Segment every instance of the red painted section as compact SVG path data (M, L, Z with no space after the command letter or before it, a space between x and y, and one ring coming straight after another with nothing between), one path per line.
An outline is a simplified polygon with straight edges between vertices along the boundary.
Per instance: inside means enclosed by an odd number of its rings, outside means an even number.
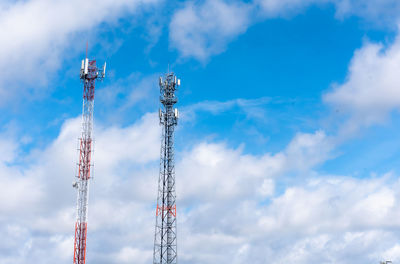
M161 206L161 207L157 204L156 212L156 216L157 216L161 213L159 212L166 212L170 214L175 217L176 217L176 205L172 206Z
M87 227L87 223L76 223L75 232L74 254L74 264L85 264L86 252L86 247Z

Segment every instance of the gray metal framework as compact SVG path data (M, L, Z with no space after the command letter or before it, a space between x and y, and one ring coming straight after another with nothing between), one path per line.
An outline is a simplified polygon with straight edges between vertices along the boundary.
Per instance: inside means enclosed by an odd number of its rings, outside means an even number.
M160 77L159 83L160 89L160 101L163 108L159 110L160 124L162 127L162 134L160 156L160 166L157 203L153 261L154 264L173 264L177 263L177 238L176 215L176 202L175 179L174 150L174 129L177 124L179 116L179 112L174 106L177 102L177 98L175 92L180 84L180 80L172 73L167 73L164 78Z

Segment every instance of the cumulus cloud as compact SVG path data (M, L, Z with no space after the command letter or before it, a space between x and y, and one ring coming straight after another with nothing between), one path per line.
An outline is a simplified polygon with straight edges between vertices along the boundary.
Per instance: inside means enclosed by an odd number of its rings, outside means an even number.
M231 259L227 260L226 255L231 256L239 263L264 263L268 260L273 263L308 263L313 260L323 263L376 263L380 260L391 257L397 262L395 245L397 233L394 228L399 225L396 221L399 206L397 186L398 182L387 176L381 178L360 180L335 176L324 179L310 180L288 188L281 194L274 196L270 203L263 204L253 199L237 199L235 204L214 202L207 203L197 210L190 213L181 226L184 242L185 261L193 263L214 263L216 259L222 263L232 263Z
M393 110L399 109L400 105L400 93L398 88L400 87L400 78L398 73L400 70L400 39L398 36L393 43L386 47L382 44L368 42L360 49L356 51L349 67L348 75L345 82L341 84L334 84L332 90L323 96L324 101L331 105L339 111L350 115L350 119L345 126L348 132L356 131L359 127L383 122Z
M185 3L185 7L175 12L170 23L170 38L172 47L177 48L183 57L193 57L205 63L209 56L223 52L227 44L239 35L246 31L250 23L250 15L251 9L247 4L235 1L230 3L220 0L208 0L203 3L198 5L193 2Z
M272 204L268 209L267 217L259 219L259 223L272 233L276 228L287 229L282 235L290 235L294 232L301 234L313 234L335 232L341 232L345 230L361 230L371 228L382 228L389 227L396 224L394 218L398 214L394 208L399 206L396 197L396 191L388 185L391 181L384 177L378 179L356 180L358 179L334 177L336 178L308 180L306 185L286 189L283 195L274 199Z
M254 195L255 199L264 199L274 195L274 187L275 180L286 173L293 172L304 172L329 159L333 146L330 138L326 136L324 132L318 131L313 134L300 133L296 135L284 150L275 154L267 153L260 156L256 156L245 154L241 148L237 149L229 149L224 143L203 143L199 144L188 153L183 154L184 157L177 166L177 172L181 178L182 189L182 199L188 199L192 202L217 201L223 201L227 203L235 202L240 197L249 197Z

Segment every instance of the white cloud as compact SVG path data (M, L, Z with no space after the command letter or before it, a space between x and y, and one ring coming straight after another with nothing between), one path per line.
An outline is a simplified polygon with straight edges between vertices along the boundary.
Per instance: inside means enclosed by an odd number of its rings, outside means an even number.
M383 254L384 257L383 260L390 260L394 259L399 260L400 258L400 245L396 243L393 247L385 251Z
M400 94L399 90L400 84L400 78L398 73L400 72L400 40L398 37L395 42L386 47L381 44L377 44L368 42L360 49L356 51L349 67L348 75L344 83L334 85L332 91L324 95L324 101L332 105L337 111L351 115L350 119L345 125L346 129L351 132L356 131L359 127L383 122L392 111L400 108Z
M336 17L341 18L346 17L354 15L361 17L374 24L378 26L390 27L394 28L399 18L400 2L396 0L371 0L367 1L361 0L334 0L330 2L334 2L336 7Z
M263 263L267 260L273 263L308 263L315 260L325 263L376 263L380 260L390 257L399 262L392 248L397 241L397 222L399 205L398 196L398 182L393 182L393 178L386 176L376 179L357 179L337 177L330 177L325 179L311 180L286 189L283 194L275 196L270 203L261 204L252 198L238 198L232 203L220 203L217 199L191 212L181 225L182 239L185 262L201 263L232 263L224 258L227 254L233 256L245 248L246 253L240 263Z
M22 176L18 169L12 168L6 168L2 166L0 169L0 184L1 188L0 197L0 212L4 214L21 214L24 209L34 205L39 202L42 195L41 190L42 186L40 182L36 181L36 179L29 178Z
M229 203L233 202L240 197L254 197L258 199L264 199L272 195L275 188L273 180L289 172L304 172L329 159L333 146L330 138L325 135L322 131L318 131L313 134L306 134L298 133L284 150L275 154L268 153L258 156L248 155L244 154L242 149L229 149L225 144L207 143L201 143L187 153L182 154L183 158L181 162L177 165L177 174L181 176L177 184L182 186L181 196L184 200L188 198L190 202L198 201L202 202L219 201L223 201ZM189 201L184 201L186 205Z
M333 139L327 136L324 131L318 130L314 134L302 133L298 133L292 140L289 144L285 151L287 158L287 166L293 169L298 170L307 170L333 157L331 152L334 148L334 144Z
M271 18L283 16L294 15L299 13L309 6L313 4L322 4L326 3L333 2L332 0L258 0L254 1L258 7L259 6L261 10L261 15Z
M231 263L223 258L227 255L236 255L245 245L248 255L240 263L265 263L266 259L274 263L308 263L313 260L317 259L323 263L374 263L389 256L384 252L396 242L397 233L391 228L395 222L396 212L393 202L395 188L388 189L389 182L382 182L371 180L338 179L321 181L317 184L313 183L290 188L282 195L276 196L270 205L258 205L254 202L239 200L234 205L209 203L207 209L197 210L190 214L188 219L180 225L182 232L184 258L185 262L200 263L214 263L215 259L223 263ZM353 209L368 200L387 206L393 210L382 212L378 209L371 210L367 204L362 205L362 210ZM388 201L376 197L382 193L387 193L393 198ZM217 241L218 246L213 246L213 240ZM232 239L223 240L224 236ZM372 219L367 220L371 215Z
M208 112L214 115L233 109L235 107L239 107L245 114L248 118L265 119L265 110L261 107L268 104L273 100L268 97L262 97L255 99L244 99L242 98L225 101L203 101L198 103L192 104L182 109L182 118L184 122L191 121L195 120L196 114L199 112Z
M121 250L117 255L118 264L119 263L130 263L134 262L137 263L139 259L141 263L148 263L152 261L152 251L150 250L144 251L137 248L127 247L125 247L121 249Z
M42 194L41 192L42 184L36 179L25 176L18 167L12 165L19 161L20 161L20 143L13 137L13 131L7 131L0 134L0 149L3 154L0 160L0 185L1 189L0 194L0 214L20 214L23 209L31 206L40 201Z
M250 23L250 7L243 3L234 1L229 4L221 0L208 0L198 6L193 2L186 3L184 7L174 13L169 27L170 31L171 47L178 49L183 57L193 57L205 63L210 55L221 53L226 49L226 45L240 34L245 32Z
M265 218L260 218L259 223L264 227L267 232L272 232L277 229L285 229L286 231L281 235L290 235L297 230L298 234L314 234L336 232L340 233L344 231L382 228L395 224L395 218L397 215L396 207L400 206L396 200L396 192L394 187L390 187L390 181L384 178L376 179L359 180L350 178L337 178L309 180L306 185L298 187L293 187L286 189L283 195L274 199L268 210Z

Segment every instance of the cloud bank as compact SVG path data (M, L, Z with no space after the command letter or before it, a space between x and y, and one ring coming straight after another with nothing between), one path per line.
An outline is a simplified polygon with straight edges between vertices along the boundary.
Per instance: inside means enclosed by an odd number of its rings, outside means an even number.
M308 263L317 259L326 263L373 263L385 256L399 258L399 247L396 243L396 231L399 208L399 182L390 174L374 178L356 179L333 175L321 177L313 169L328 159L334 146L330 138L322 130L309 134L299 132L281 152L257 155L245 154L241 148L233 149L223 143L203 141L187 149L177 161L177 184L180 257L181 263L264 263L268 261L275 263ZM95 162L94 179L91 184L89 216L88 250L87 261L99 263L148 263L152 260L155 202L158 172L159 140L160 134L156 114L147 114L128 127L96 127ZM9 160L1 162L0 182L10 191L1 201L0 234L8 239L0 243L0 259L2 263L24 264L29 262L54 263L69 263L72 259L75 192L71 185L75 169L72 161L76 158L76 138L80 130L80 118L67 120L62 127L58 137L45 150L35 150L30 154L36 157L29 166L13 164ZM286 185L290 175L296 175L298 180ZM0 144L2 150L11 149L7 144ZM18 141L13 148L18 149Z

